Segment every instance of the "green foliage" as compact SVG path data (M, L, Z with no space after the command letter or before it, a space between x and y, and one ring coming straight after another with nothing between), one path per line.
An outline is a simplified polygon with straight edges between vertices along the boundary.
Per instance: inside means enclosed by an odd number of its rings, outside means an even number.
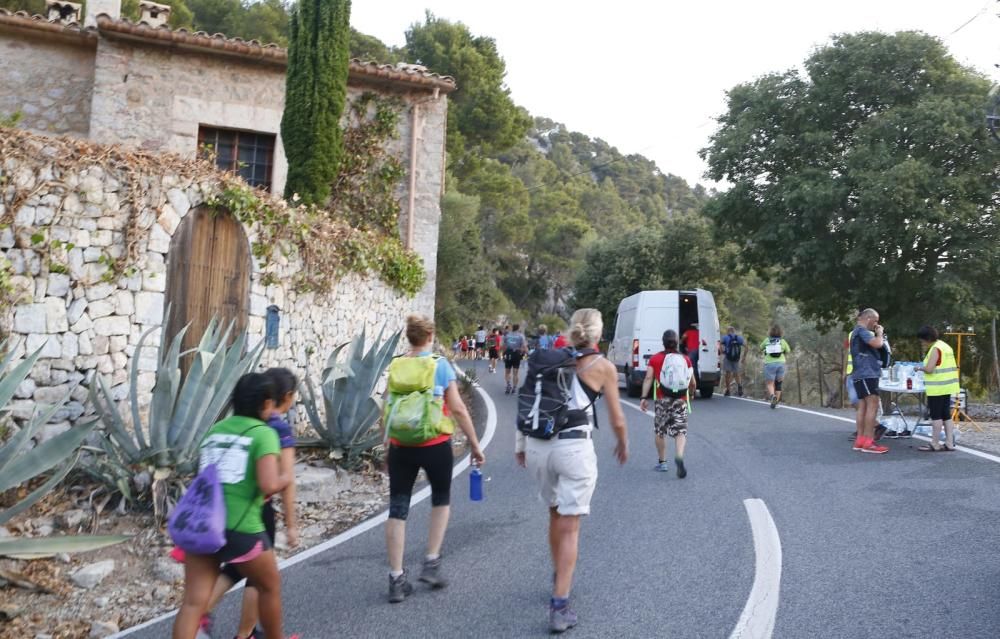
M288 162L288 172L285 193L286 199L297 195L307 205L325 205L329 197L332 183L339 170L343 155L343 132L339 124L345 106L349 63L349 26L350 0L300 0L292 14L288 55L285 104L281 125L283 143Z
M351 27L349 48L351 58L356 58L366 62L371 61L382 63L396 63L404 61L402 52L394 47L389 47L376 38L359 32Z
M0 446L0 493L22 485L51 470L55 469L51 477L10 508L0 511L0 526L28 509L51 491L68 473L76 464L80 455L78 449L84 439L93 429L96 422L92 421L80 424L32 448L27 448L32 438L62 407L68 397L53 406L41 406L21 429ZM41 347L10 370L6 370L13 360L14 351L6 351L7 341L0 344L0 351L6 352L0 363L0 407L6 407L20 384L24 381L41 354Z
M408 59L423 64L435 72L455 77L459 90L449 98L447 149L454 163L474 149L479 153L507 149L522 140L530 125L530 118L525 110L514 103L504 82L506 67L492 38L472 35L466 24L439 19L428 11L424 24L414 24L406 33L406 53Z
M307 375L302 390L302 400L311 424L326 446L345 452L349 464L381 442L378 430L374 428L380 417L382 407L381 400L375 394L377 385L394 354L402 332L395 332L383 343L384 328L379 333L369 350L365 352L365 330L351 342L337 347L330 355L321 376L318 392L311 378ZM346 356L341 361L341 352Z
M479 198L449 190L441 200L442 216L438 240L435 318L439 335L453 337L462 333L479 318L489 317L511 306L497 287L488 284L495 276L489 262L483 252L481 234L477 221L479 210Z
M23 111L16 111L9 115L0 117L0 128L11 128L16 127L23 118Z
M713 291L723 302L727 289L727 256L732 254L732 246L717 246L714 240L710 223L703 217L695 215L678 216L662 226L661 232L638 230L610 238L594 245L588 253L576 283L574 303L575 307L594 307L602 312L607 330L611 330L619 302L624 298L643 290L704 288Z
M942 324L986 317L1000 304L1000 216L996 194L1000 191L1000 149L988 138L981 116L990 83L954 60L939 40L919 33L863 33L839 36L806 60L804 76L797 71L772 74L730 90L727 112L719 118L719 128L703 153L713 179L730 181L733 186L709 207L721 237L740 237L741 257L747 265L763 271L775 266L785 290L808 316L831 326L843 321L860 306L875 306L896 331L909 333L922 323Z
M129 535L72 535L40 538L20 538L14 537L0 538L0 557L7 557L24 560L45 558L64 553L88 552L123 542L131 538Z
M151 488L158 517L164 516L168 509L170 496L178 494L182 487L175 474L192 472L197 466L198 450L202 439L212 425L224 415L239 377L253 369L262 353L263 342L249 350L246 330L233 338L232 324L224 330L214 319L206 328L198 345L189 353L181 352L186 326L168 342L165 335L161 336L155 382L145 421L141 417L138 383L139 368L145 341L156 328L143 334L137 346L130 373L128 415L122 415L104 378L97 374L90 388L90 400L100 419L106 436L100 441L104 454L88 470L97 478L132 502L150 497L144 490ZM153 484L147 487L133 480L142 471L153 472ZM190 365L186 375L181 375L181 360L190 357Z

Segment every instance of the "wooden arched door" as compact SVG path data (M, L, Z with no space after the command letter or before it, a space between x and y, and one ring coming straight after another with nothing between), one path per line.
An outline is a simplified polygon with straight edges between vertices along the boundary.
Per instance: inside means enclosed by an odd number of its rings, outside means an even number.
M168 272L166 298L170 309L167 324L168 337L172 337L186 325L190 325L183 342L183 351L192 348L199 343L208 324L213 317L226 324L231 321L235 322L234 333L245 329L248 319L251 266L248 240L241 223L227 211L202 206L191 210L178 227L172 239L167 267ZM192 358L185 357L182 367L185 373Z

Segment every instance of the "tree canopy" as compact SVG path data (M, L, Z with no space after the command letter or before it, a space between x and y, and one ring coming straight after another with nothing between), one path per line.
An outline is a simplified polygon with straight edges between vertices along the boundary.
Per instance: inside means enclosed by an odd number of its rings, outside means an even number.
M746 266L764 271L774 267L787 294L798 302L805 315L824 322L842 321L859 306L874 306L906 331L926 322L942 324L989 314L1000 301L996 283L1000 270L1000 148L989 139L982 120L990 83L955 61L938 39L920 33L904 32L894 34L866 33L838 36L806 60L804 75L796 70L770 74L728 92L728 109L704 154L711 178L733 184L707 207L721 236L740 238L740 255Z

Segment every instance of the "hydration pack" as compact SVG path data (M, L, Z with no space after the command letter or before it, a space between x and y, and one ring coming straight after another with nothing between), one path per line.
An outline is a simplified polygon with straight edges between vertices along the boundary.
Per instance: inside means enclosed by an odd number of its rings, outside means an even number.
M564 348L560 349L538 349L529 357L527 372L524 383L518 392L518 409L516 425L519 431L528 436L541 439L551 439L563 430L589 424L588 411L600 395L594 396L587 407L574 409L568 408L572 398L572 387L576 374L576 358L596 352L590 349L580 351Z

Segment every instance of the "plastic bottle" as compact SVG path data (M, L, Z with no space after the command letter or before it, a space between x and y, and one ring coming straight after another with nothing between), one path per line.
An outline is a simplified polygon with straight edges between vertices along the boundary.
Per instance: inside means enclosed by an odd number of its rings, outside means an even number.
M470 473L470 500L475 501L483 501L483 478L481 470L477 464L473 464Z
M912 390L913 386L913 382L912 377L908 376L906 380L906 386L907 390Z

